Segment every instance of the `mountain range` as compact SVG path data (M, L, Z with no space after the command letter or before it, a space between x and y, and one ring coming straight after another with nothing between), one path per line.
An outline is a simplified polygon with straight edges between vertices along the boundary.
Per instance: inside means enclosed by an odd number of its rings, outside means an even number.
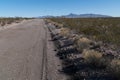
M58 17L71 18L98 18L102 17L100 18L112 17L112 16L105 15L97 14L75 14L71 13L71 14L59 16L49 16L51 15L47 16L42 16L38 18L54 18Z
M81 15L71 13L71 14L63 16L63 17L68 18L91 18L104 17L113 17L111 16L98 14L79 14Z

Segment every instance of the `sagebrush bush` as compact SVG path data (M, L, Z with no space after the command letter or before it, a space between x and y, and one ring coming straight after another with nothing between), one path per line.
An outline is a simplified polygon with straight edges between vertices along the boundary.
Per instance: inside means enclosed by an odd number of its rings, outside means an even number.
M103 68L101 69L106 68L107 64L108 66L107 60L102 57L102 53L96 52L98 51L90 50L84 50L83 53L83 57L85 60L85 62L93 68L99 68L99 69Z
M61 28L60 33L62 36L68 37L70 34L69 35L70 31L68 28Z
M92 41L87 38L83 37L81 38L79 38L76 43L76 45L77 49L81 52L85 49L89 48L89 46Z

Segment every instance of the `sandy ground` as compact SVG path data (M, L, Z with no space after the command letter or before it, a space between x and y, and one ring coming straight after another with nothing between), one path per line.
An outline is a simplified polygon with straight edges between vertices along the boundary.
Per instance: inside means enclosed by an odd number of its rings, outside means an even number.
M0 80L65 80L65 76L58 72L58 69L60 69L60 63L59 59L55 57L54 47L53 42L49 41L51 39L50 36L50 35L43 20L41 19L36 19L34 20L30 20L26 21L13 25L6 29L0 31Z
M19 23L12 22L14 23L3 25L5 26L0 26L0 31L3 30L8 29L19 24L24 24L22 23L29 21L27 20L21 20L23 21L19 21Z

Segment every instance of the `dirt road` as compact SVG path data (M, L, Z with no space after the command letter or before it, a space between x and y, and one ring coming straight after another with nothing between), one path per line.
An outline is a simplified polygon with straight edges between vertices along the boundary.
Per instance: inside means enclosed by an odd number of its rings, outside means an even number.
M52 42L49 41L50 37L49 33L43 20L41 19L34 19L36 20L31 20L20 23L14 26L4 30L0 31L0 80L63 80L65 79L62 74L61 74L57 71L60 67L59 61L55 56L53 47L54 47Z

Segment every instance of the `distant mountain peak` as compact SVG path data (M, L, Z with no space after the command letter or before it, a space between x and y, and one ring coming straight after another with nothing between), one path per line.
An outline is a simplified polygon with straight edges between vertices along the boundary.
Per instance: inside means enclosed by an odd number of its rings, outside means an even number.
M72 13L71 13L68 15L77 15Z

